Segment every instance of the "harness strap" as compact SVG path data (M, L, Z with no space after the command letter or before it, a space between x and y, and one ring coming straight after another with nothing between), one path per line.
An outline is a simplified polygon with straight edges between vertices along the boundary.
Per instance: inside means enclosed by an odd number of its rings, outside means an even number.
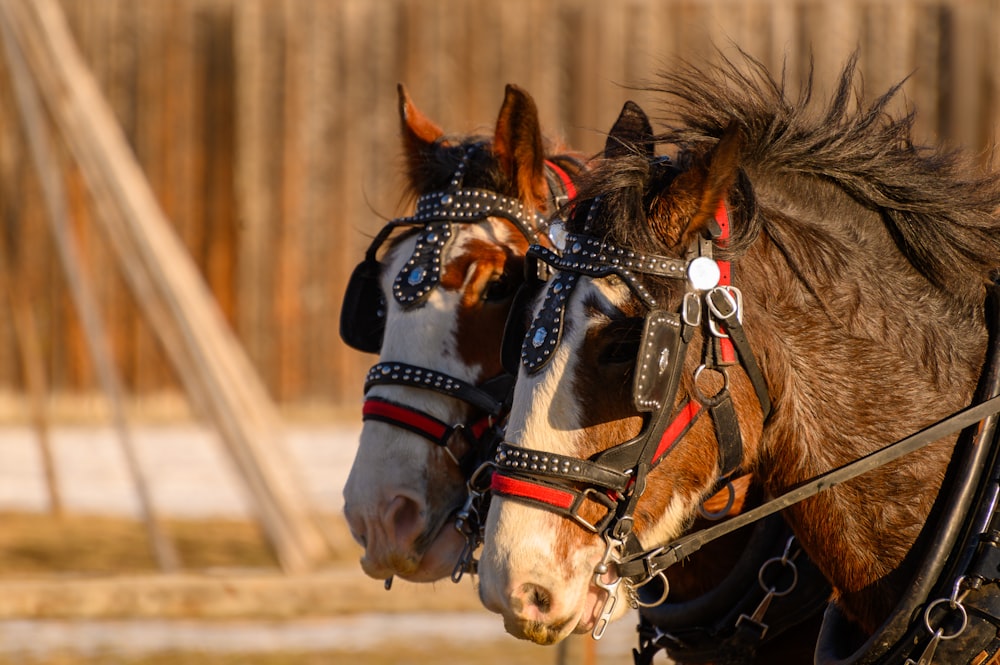
M725 247L730 236L730 221L727 207L724 200L720 200L714 218L719 230L715 239L720 248ZM718 363L724 365L730 365L737 363L736 352L733 345L733 340L728 337L717 337L718 357ZM719 285L727 287L732 285L731 268L730 261L716 261L720 271ZM727 333L730 327L726 325L725 330Z
M454 431L454 427L422 411L386 400L375 398L365 399L362 412L363 421L373 420L387 423L407 430L420 435L440 446L446 446Z
M647 470L656 465L666 454L690 429L703 410L699 401L687 400L668 423L660 437L650 464L643 463L641 451L635 454L639 460L623 465L629 471L617 471L601 455L593 460L584 460L501 443L494 462L496 470L491 479L491 489L494 493L540 505L572 519L589 531L600 532L614 516L614 504L627 495L638 497L642 490L635 486L636 480L645 476L645 472L633 473L633 467L641 463ZM611 511L595 523L579 517L577 510L587 497L606 507ZM622 446L633 445L626 449L637 450L642 440L638 438ZM584 483L588 486L581 490L568 483ZM619 452L622 447L616 447L615 452Z
M365 394L376 385L404 385L427 389L464 401L495 418L499 418L505 409L509 394L512 389L514 377L504 374L485 382L479 387L434 370L397 362L381 362L373 366L369 371L364 384Z
M491 492L541 506L552 512L572 520L591 533L600 533L606 529L616 514L615 508L617 499L592 488L586 488L582 491L533 479L508 476L495 473L490 480L490 488ZM603 514L597 519L588 519L580 513L583 506L595 506L603 509Z
M808 482L758 507L734 517L727 521L678 539L671 544L640 557L618 563L618 575L626 578L649 575L653 576L694 553L708 543L751 523L886 464L980 421L987 417L1000 412L1000 395L966 408L918 432L884 447L866 456L823 474Z
M495 475L510 475L503 472L508 470L514 473L521 471L535 476L572 482L586 483L599 487L612 493L623 493L632 481L630 473L615 470L590 461L569 457L562 457L550 453L514 446L507 443L501 443L498 448L495 463L497 470ZM529 483L533 480L524 480Z
M551 160L545 160L544 164L548 171L546 175L554 174L554 177L548 177L550 194L554 204L554 209L557 209L577 196L577 191L576 187L568 173L555 162Z
M742 324L739 320L739 312L731 293L724 288L715 288L708 295L713 316L723 321L728 337L720 341L729 341L736 349L745 372L750 379L762 410L762 416L765 421L771 412L771 402L766 382L753 354Z
M709 407L709 411L712 417L719 451L719 464L721 476L725 478L737 470L742 463L743 448L742 443L742 437L739 427L738 420L730 394L727 390L718 402Z

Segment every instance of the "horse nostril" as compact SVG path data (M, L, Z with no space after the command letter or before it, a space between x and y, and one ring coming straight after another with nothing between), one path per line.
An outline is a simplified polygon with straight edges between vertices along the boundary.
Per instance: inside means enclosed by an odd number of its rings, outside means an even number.
M530 583L525 583L520 588L520 593L515 594L515 610L519 609L521 614L527 618L536 620L549 613L551 609L552 599L552 594L545 588L536 584Z
M396 496L388 504L383 515L384 522L391 535L391 539L395 541L400 547L410 548L423 530L422 506L414 500L404 496Z
M350 532L355 541L360 544L363 548L367 549L368 542L367 533L367 527L363 516L360 512L353 510L353 505L346 504L343 511Z
M531 587L528 591L528 598L529 602L538 608L542 613L548 613L551 608L551 594L545 589L536 585L527 585Z

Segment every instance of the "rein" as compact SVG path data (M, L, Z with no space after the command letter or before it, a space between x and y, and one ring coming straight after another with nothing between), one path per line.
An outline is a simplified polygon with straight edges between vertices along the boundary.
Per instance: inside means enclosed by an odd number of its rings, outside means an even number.
M654 577L670 566L683 560L710 542L833 487L889 463L1000 412L1000 394L957 412L916 433L824 474L757 507L721 523L683 537L666 546L616 564L621 577L647 576Z

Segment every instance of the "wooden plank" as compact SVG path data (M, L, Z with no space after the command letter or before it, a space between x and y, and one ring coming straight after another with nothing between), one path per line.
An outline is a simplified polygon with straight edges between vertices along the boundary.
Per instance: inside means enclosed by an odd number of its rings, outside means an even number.
M184 573L169 575L127 575L81 578L62 576L53 579L11 580L0 582L0 619L66 619L151 618L217 619L255 618L281 619L352 614L357 612L361 598L367 611L383 612L479 610L481 606L475 593L466 585L436 585L430 594L426 585L413 584L400 580L394 583L392 593L384 593L379 582L366 578L354 565L349 569L334 569L309 574L283 575L268 571L218 572L210 574Z
M239 111L236 117L237 191L240 224L239 245L237 330L251 358L269 386L274 386L275 366L274 355L269 335L272 331L270 317L274 286L273 250L275 239L274 221L278 219L279 205L276 185L281 182L276 138L281 132L281 120L277 105L280 101L281 73L280 59L283 52L281 17L273 12L274 3L264 0L248 0L234 6L236 27L235 47L237 71L237 106Z
M201 190L198 218L204 228L203 263L205 278L229 325L236 327L238 309L237 274L239 239L236 188L236 127L233 119L237 116L236 82L237 72L234 54L234 9L227 3L216 3L200 9L194 37L194 49L199 57L199 67L195 76L200 110L194 111L196 117L193 141L204 148L200 151L200 180L191 182L194 194Z

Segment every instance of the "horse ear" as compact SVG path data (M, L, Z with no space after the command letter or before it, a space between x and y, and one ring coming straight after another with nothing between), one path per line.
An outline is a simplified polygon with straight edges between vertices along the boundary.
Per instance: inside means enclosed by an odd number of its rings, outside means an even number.
M424 156L438 139L444 135L443 130L416 108L404 86L401 82L397 87L399 111L403 146L409 174L412 181L416 181L420 172Z
M604 150L604 157L613 158L634 154L650 158L654 157L653 134L651 125L647 115L640 106L631 101L627 101L615 122L608 135Z
M684 247L703 231L714 217L719 205L735 184L739 168L739 160L745 136L737 122L729 125L716 145L704 158L695 160L692 166L677 176L671 184L669 191L654 201L650 216L655 230L669 247Z
M497 120L493 144L493 151L503 172L516 189L516 196L536 207L541 206L546 199L546 185L544 167L544 147L536 105L529 94L515 85L507 84L504 101Z

